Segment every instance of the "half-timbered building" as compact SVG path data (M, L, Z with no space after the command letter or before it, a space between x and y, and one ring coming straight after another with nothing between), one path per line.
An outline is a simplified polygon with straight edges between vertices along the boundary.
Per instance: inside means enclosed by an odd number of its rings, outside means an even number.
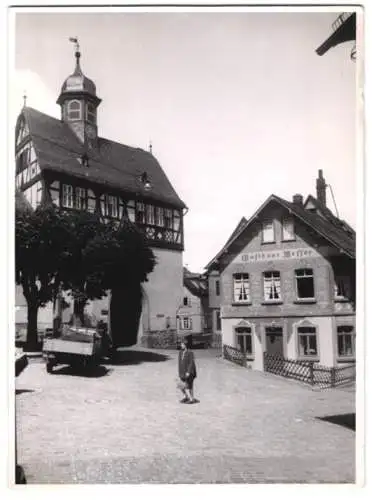
M95 83L83 74L80 64L81 55L77 45L75 55L76 59L75 70L63 83L57 102L61 109L61 118L57 119L25 105L17 119L15 143L16 168L15 173L16 187L35 209L42 201L48 201L67 210L85 210L99 213L104 220L119 220L124 217L134 223L144 232L157 259L157 264L144 287L142 329L145 336L176 328L176 312L183 295L183 277L182 254L184 247L183 219L185 204L178 195L152 152L122 144L102 137L99 133L99 107L102 100L97 96ZM94 318L99 319L106 315L108 309L107 298L88 304L87 311ZM17 290L17 323L24 323L27 316L20 290ZM40 329L52 324L51 306L40 313Z

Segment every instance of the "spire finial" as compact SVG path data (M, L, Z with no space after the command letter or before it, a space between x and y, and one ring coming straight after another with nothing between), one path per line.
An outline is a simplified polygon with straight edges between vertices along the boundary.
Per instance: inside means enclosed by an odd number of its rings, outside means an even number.
M81 70L79 60L81 55L80 50L80 46L77 37L69 37L69 41L75 44L75 50L76 64L75 73L81 73Z
M152 142L150 139L149 146L149 151L151 155L152 153Z
M23 102L24 100L23 107L25 108L27 104L27 95L25 90L24 89Z
M79 44L78 39L77 37L69 37L69 41L75 44L75 56L78 52L80 55L80 48Z

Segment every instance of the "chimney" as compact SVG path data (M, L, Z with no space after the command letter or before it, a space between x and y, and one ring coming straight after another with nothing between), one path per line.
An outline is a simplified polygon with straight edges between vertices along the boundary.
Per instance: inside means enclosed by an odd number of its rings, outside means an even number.
M294 195L293 196L293 204L300 206L303 206L303 196L300 194L296 194Z
M316 181L316 185L317 199L323 206L326 206L326 188L327 186L324 178L323 177L323 172L320 168L320 170L318 170L318 177Z

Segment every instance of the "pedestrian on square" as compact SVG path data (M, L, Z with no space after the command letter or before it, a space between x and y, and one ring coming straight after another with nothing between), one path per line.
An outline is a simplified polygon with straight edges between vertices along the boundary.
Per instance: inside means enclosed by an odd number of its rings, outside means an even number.
M179 402L189 404L195 403L193 388L194 380L197 376L195 360L194 354L188 347L186 340L183 339L180 346L180 350L178 360L178 372L180 380L179 389L183 392L184 398Z

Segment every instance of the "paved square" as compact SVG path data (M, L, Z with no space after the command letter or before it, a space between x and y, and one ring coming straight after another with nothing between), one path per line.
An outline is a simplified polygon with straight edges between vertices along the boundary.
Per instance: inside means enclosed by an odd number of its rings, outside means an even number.
M355 432L349 428L319 419L326 416L355 414L355 396L353 391L339 389L320 391L268 374L244 369L219 358L216 351L195 350L198 373L194 389L200 404L184 405L179 403L181 396L176 389L178 352L174 351L151 351L134 347L120 353L118 364L107 364L93 377L74 373L69 367L57 367L52 375L47 374L42 360L33 360L16 381L16 403L18 450L18 462L24 467L28 483L176 483L351 482L355 482Z

